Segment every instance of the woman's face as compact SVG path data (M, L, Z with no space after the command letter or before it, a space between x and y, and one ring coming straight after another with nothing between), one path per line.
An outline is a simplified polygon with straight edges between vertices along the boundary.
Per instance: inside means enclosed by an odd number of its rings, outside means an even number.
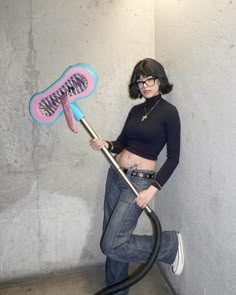
M159 89L160 83L158 79L154 77L150 76L147 76L147 77L141 75L139 79L136 82L138 88L142 96L147 99L157 95L160 93Z

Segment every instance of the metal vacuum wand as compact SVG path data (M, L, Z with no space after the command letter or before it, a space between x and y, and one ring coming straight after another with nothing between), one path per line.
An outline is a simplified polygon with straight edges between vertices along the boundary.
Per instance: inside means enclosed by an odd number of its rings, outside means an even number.
M138 192L130 181L124 173L122 169L118 164L114 158L109 151L108 151L106 147L103 147L101 150L107 159L113 166L118 172L128 185L132 191L137 197L139 193ZM86 130L93 139L95 139L99 138L95 131L94 131L85 118L81 118L80 121ZM147 205L146 206L144 209L149 213L151 213L152 212L151 208Z
M129 288L135 284L143 278L149 271L153 265L156 261L158 253L160 248L161 238L161 233L162 231L160 222L157 216L153 210L147 205L144 209L152 224L154 242L153 243L152 251L150 255L145 264L143 264L139 267L137 271L136 271L127 278L122 281L111 286L106 287L98 291L93 295L109 295L114 294L122 290ZM112 165L127 184L136 197L139 193L124 173L122 169L118 164L112 155L105 146L101 150L108 161ZM99 138L95 131L92 128L86 120L83 113L77 105L76 103L71 103L70 106L71 110L73 113L73 117L78 121L80 121L83 126L88 133L91 137L91 138L95 139Z

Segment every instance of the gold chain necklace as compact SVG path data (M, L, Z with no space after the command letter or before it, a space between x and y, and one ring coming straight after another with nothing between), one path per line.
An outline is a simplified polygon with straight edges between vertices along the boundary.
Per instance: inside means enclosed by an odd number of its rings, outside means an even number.
M161 99L161 97L147 113L146 106L146 102L144 107L145 113L144 117L143 115L141 121L145 121L143 120L147 119L148 116L153 110L160 101Z

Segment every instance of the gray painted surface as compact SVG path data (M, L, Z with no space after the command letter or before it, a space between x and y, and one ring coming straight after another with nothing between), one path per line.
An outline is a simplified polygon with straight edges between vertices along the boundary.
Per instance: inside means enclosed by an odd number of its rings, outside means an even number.
M163 61L175 86L169 98L179 109L182 122L182 148L180 165L161 193L158 199L156 208L159 213L164 228L175 228L182 232L185 246L186 264L183 274L179 277L174 277L167 270L166 274L180 295L231 295L236 294L236 220L235 216L236 208L235 194L236 188L235 176L236 172L236 104L235 99L236 85L235 81L236 73L236 32L235 25L236 1L180 1L158 0L156 8L156 58Z
M76 269L86 265L104 262L104 257L99 250L99 242L101 233L104 186L106 172L108 165L103 156L89 149L87 133L79 125L79 134L75 135L68 129L63 116L55 125L41 126L33 121L29 115L28 106L32 95L45 89L58 79L68 66L78 63L88 63L97 70L99 77L97 89L93 96L80 102L80 106L85 113L88 120L98 133L105 137L112 139L118 135L128 111L134 102L128 99L127 84L134 64L142 58L154 55L153 41L154 33L153 0L145 1L136 6L136 1L79 1L69 0L65 1L17 0L6 1L0 0L0 39L1 43L0 66L0 196L0 281L4 281L24 277ZM139 230L146 230L151 227L144 219ZM141 40L139 34L143 32Z

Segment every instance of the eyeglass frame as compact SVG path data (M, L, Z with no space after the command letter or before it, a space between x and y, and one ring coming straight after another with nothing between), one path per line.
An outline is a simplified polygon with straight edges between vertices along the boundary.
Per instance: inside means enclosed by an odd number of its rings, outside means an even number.
M144 83L147 87L151 87L155 85L155 80L159 79L156 77L151 77L149 78L148 78L143 81L137 80L135 83L135 84L138 89L143 89L144 87ZM152 85L148 85L146 82L151 80L152 80L153 80L153 84ZM141 87L137 84L142 83L142 87Z

